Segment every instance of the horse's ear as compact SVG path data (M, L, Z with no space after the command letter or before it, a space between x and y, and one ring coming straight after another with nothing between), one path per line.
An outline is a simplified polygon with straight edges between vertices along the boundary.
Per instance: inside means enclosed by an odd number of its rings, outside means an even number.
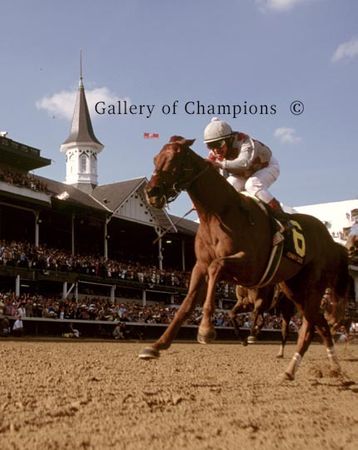
M169 143L176 143L174 142L183 143L181 142L185 141L185 138L181 136L175 135L170 138Z
M177 135L170 137L169 143L174 143L176 142L182 145L190 147L195 141L195 139L185 139L185 138L181 136L175 136Z
M184 142L185 146L189 146L188 147L192 146L195 141L195 139L185 139Z

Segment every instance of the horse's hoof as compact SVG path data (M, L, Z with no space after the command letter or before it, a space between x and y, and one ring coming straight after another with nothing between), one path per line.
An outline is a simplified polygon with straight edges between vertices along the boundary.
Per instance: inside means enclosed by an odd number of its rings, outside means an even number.
M249 336L247 339L247 343L250 344L255 344L256 342L257 341L255 336Z
M277 354L276 357L278 359L283 359L284 356L281 354Z
M139 353L138 357L141 359L147 360L148 359L154 359L159 358L160 354L159 351L151 347L146 347Z
M202 332L198 331L197 337L197 341L201 344L208 344L212 342L212 341L216 339L216 333L215 329L209 329L205 334Z
M294 375L291 374L287 372L283 372L285 373L282 376L282 380L285 381L285 380L289 381L293 381L294 379Z
M275 380L278 385L286 385L288 381L289 382L290 382L294 380L294 376L286 372L278 374Z
M329 371L329 377L334 378L340 378L342 376L342 372L340 368L331 368Z
M243 346L247 346L248 344L247 339L245 339L242 343Z

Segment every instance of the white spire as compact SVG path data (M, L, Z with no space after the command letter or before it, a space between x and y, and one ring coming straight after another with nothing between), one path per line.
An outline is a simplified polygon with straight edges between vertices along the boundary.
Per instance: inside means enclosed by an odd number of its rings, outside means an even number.
M97 156L102 150L104 146L96 137L93 130L85 93L83 82L82 59L82 49L80 52L80 76L79 85L71 127L69 136L61 146L60 151L66 154L66 183L73 185L87 192L91 192L93 188L97 185Z

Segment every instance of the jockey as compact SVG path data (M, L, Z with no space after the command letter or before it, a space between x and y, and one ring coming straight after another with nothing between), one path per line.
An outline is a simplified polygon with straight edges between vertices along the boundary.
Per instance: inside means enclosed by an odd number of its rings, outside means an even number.
M276 180L280 173L280 169L278 161L274 158L269 147L246 134L241 132L233 132L229 124L214 117L204 130L204 142L207 146L209 150L208 160L216 167L220 169L223 175L226 176L228 182L239 192L246 190L250 194L267 204L274 210L278 219L286 223L284 216L284 212L280 204L274 196L270 193L268 189Z

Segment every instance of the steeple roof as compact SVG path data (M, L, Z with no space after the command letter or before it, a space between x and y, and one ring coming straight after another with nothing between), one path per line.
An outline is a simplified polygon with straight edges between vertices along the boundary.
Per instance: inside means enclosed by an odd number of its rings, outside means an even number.
M76 102L72 122L70 134L68 138L64 142L62 145L71 144L94 144L103 148L103 144L97 139L94 133L92 125L88 107L86 99L85 91L83 83L82 75L81 73L79 87L77 94Z

